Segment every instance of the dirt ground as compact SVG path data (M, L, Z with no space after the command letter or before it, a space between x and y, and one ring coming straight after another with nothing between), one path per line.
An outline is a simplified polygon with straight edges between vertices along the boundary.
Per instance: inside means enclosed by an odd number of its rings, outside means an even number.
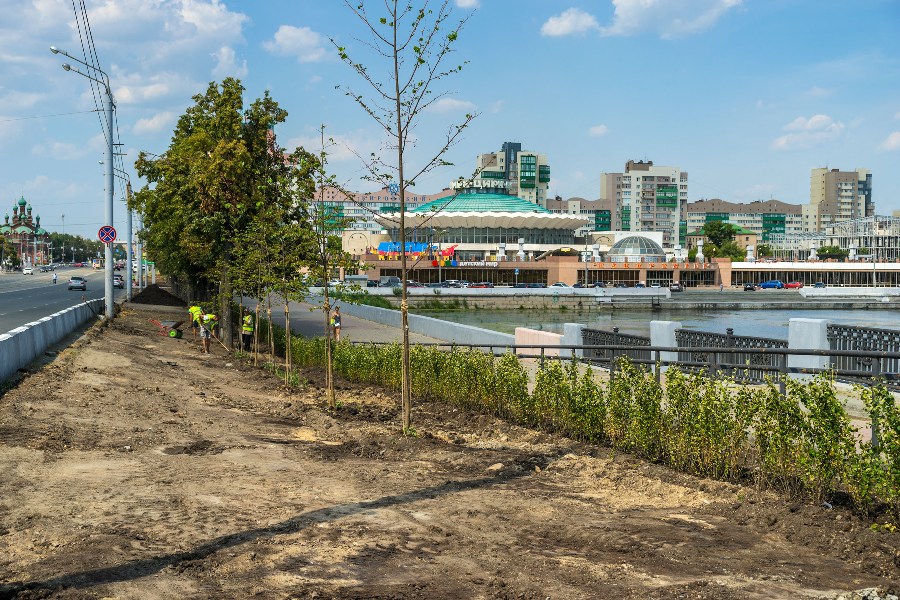
M437 403L417 404L414 415L416 438L398 433L398 398L382 389L339 383L339 409L327 410L316 371L303 374L309 383L299 390L288 390L274 377L215 347L211 356L201 355L192 340L160 337L147 318L171 319L171 315L126 310L109 328L96 327L0 397L0 598L379 598L383 599L444 598L556 599L605 598L834 598L849 591L877 587L882 596L900 589L900 533L872 530L869 523L843 509L792 503L768 491L687 476L601 447L585 445Z

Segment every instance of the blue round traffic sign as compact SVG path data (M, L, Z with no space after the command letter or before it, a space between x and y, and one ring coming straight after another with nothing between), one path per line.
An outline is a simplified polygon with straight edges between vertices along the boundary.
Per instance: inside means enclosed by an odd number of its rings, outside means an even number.
M114 227L109 225L104 225L98 232L98 237L101 242L106 243L112 243L116 238L117 233Z

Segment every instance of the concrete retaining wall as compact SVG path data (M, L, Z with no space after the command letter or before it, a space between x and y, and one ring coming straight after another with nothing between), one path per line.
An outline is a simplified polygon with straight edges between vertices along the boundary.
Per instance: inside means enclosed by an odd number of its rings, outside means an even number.
M104 300L98 299L82 303L12 330L4 334L0 334L0 381L5 381L15 374L18 370L28 365L47 350L47 348L57 343L84 323L102 311Z
M536 345L557 346L561 345L562 341L563 335L556 333L546 331L542 331L521 327L515 328L515 343L518 345ZM551 347L545 349L544 356L560 356L560 349ZM522 352L530 354L536 354L540 352L538 349L523 349Z
M411 332L451 343L481 345L490 345L501 347L515 344L515 336L468 325L454 323L424 316L409 314L408 321ZM340 306L343 314L352 316L400 328L401 315L399 311L386 309L364 305L355 305L338 301L336 304Z

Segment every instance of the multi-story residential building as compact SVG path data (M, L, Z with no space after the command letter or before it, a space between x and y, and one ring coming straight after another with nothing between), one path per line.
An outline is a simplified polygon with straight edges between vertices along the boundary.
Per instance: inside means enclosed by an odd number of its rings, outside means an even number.
M482 154L477 157L474 186L467 182L466 187L490 187L490 182L503 181L507 182L508 194L520 197L539 206L546 207L550 178L550 167L546 156L530 151L523 151L521 142L504 142L500 152Z
M735 226L754 232L760 242L768 242L772 236L779 234L795 234L803 231L802 212L802 205L786 203L778 200L756 201L749 203L733 203L718 199L708 199L687 204L687 228L692 232L703 228L706 223L712 221L723 221Z
M838 169L815 168L810 171L810 204L803 206L803 227L806 232L820 232L830 224L874 216L875 208L872 199L872 176L867 169L859 168L854 171L842 171Z
M596 231L606 232L611 231L611 213L606 204L601 199L589 200L579 197L573 197L565 200L558 196L553 199L547 201L546 208L553 213L576 215L589 217L592 221L575 231L576 238L585 237L589 232Z
M652 161L630 161L626 163L624 173L602 173L600 194L612 216L612 229L637 232L642 231L659 231L663 233L663 246L670 248L684 243L687 231L686 208L688 193L688 174L675 167L655 166Z

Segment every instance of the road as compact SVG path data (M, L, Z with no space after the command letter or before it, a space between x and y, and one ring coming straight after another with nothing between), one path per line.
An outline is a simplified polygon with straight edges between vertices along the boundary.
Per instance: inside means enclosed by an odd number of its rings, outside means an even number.
M87 300L104 297L103 271L94 270L90 267L82 268L60 267L55 272L58 277L58 284L52 284L53 272L24 275L19 272L5 273L0 274L0 334L13 329L82 302L82 297ZM87 292L78 290L68 291L67 286L68 278L74 274L87 278ZM124 290L116 289L116 298L124 294Z

